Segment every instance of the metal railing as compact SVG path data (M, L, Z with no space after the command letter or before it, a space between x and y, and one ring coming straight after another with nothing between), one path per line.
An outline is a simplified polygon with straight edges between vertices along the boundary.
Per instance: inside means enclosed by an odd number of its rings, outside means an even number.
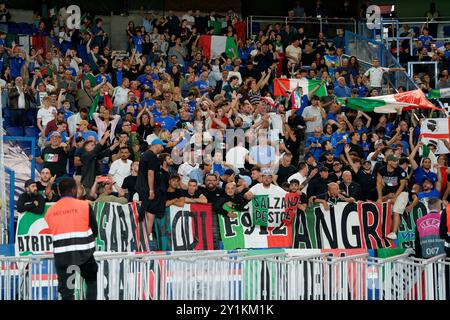
M338 28L345 30L349 30L356 33L357 31L357 23L355 19L351 18L308 17L302 18L298 17L290 18L286 16L247 16L247 37L250 38L257 35L261 31L266 29L268 25L278 23L282 25L288 24L296 29L301 26L304 28L305 33L308 37L308 39L313 39L317 36L318 32L323 32L326 37L334 37Z
M380 60L380 65L386 67L391 67L400 68L402 67L396 59L381 42L347 31L345 33L345 52L347 56L356 56L359 61L364 62L363 65L366 70L372 66L372 60L376 58ZM396 89L400 86L404 86L407 91L418 89L417 85L410 77L406 71L396 71L384 75L383 77L388 85L388 90L384 90L384 94L391 94L389 87Z
M96 252L95 257L99 266L97 285L97 300L104 300L295 300L448 300L450 260L445 260L445 254L426 260L413 258L403 254L387 258L375 258L365 254L350 255L343 257L336 257L329 253L310 253L306 250L293 250L264 253L258 250L245 250L236 252L216 251L163 252L145 254ZM57 287L57 278L51 255L23 257L0 257L0 299L5 300L58 300ZM82 279L78 276L75 282L76 299L84 299Z

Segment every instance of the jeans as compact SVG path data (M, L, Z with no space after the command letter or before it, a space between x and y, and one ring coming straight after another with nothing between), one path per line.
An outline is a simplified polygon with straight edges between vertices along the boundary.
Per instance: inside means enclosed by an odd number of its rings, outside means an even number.
M78 266L82 278L85 280L87 289L86 290L86 300L96 300L97 296L97 276L98 266L93 256L91 256L88 261L83 264ZM62 300L74 300L74 283L75 275L74 271L78 268L72 268L72 266L56 266L56 269L58 277L58 292L61 294Z

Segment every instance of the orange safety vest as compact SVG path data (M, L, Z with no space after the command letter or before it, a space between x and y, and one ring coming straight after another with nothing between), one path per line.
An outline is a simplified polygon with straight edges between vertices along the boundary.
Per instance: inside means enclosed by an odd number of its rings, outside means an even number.
M62 264L82 264L91 256L95 249L95 241L92 230L89 225L89 202L75 199L70 197L64 197L58 201L48 209L44 217L53 236L53 247L56 262Z

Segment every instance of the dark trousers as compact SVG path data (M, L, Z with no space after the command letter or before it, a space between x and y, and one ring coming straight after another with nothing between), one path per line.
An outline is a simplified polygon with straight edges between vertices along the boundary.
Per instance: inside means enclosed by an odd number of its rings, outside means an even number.
M97 276L98 266L93 256L91 256L84 264L78 265L78 268L73 266L56 266L56 269L58 277L58 291L61 295L63 300L74 300L75 271L79 270L82 278L85 280L87 289L86 292L86 300L96 300L97 294Z
M27 125L28 123L28 118L27 120L26 115L27 111L24 109L10 109L10 125L14 127L23 127Z

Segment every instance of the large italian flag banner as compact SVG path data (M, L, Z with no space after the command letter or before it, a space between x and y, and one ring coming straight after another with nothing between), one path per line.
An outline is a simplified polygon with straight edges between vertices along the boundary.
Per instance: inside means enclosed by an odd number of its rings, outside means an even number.
M320 97L328 95L325 84L320 80L312 80L304 78L300 79L276 78L274 81L274 96L287 96L300 86L303 90L303 95L307 95L312 91L319 85L319 88L313 93Z
M194 250L214 250L213 239L213 223L212 208L211 204L185 204L183 208L174 205L167 208L166 213L164 217L155 219L155 231L157 236L158 248L163 251Z
M365 112L388 113L396 113L400 110L404 111L417 108L437 110L443 110L435 106L426 98L422 90L419 89L396 94L386 95L374 97L358 98L339 98L338 101L342 101L347 108Z
M232 58L238 56L236 41L234 37L221 36L201 35L199 39L199 44L203 51L204 56L208 59L213 59L219 57L223 53L225 53L227 57Z
M96 202L91 204L96 215L98 226L98 235L96 239L96 251L121 252L145 252L149 251L147 226L146 220L139 222L138 217L138 211L135 203L131 203L124 205L113 203L108 203ZM44 218L46 212L53 203L46 204L44 213L40 215L28 212L19 215L16 232L15 253L18 256L24 256L38 254L53 253L53 237Z
M288 248L292 247L292 227L297 211L297 206L299 202L299 196L288 193L279 187L278 189L272 190L270 194L254 194L250 206L249 211L237 211L225 204L223 207L226 211L232 211L237 214L237 218L230 218L226 216L219 215L219 225L224 249L228 250L248 248Z

